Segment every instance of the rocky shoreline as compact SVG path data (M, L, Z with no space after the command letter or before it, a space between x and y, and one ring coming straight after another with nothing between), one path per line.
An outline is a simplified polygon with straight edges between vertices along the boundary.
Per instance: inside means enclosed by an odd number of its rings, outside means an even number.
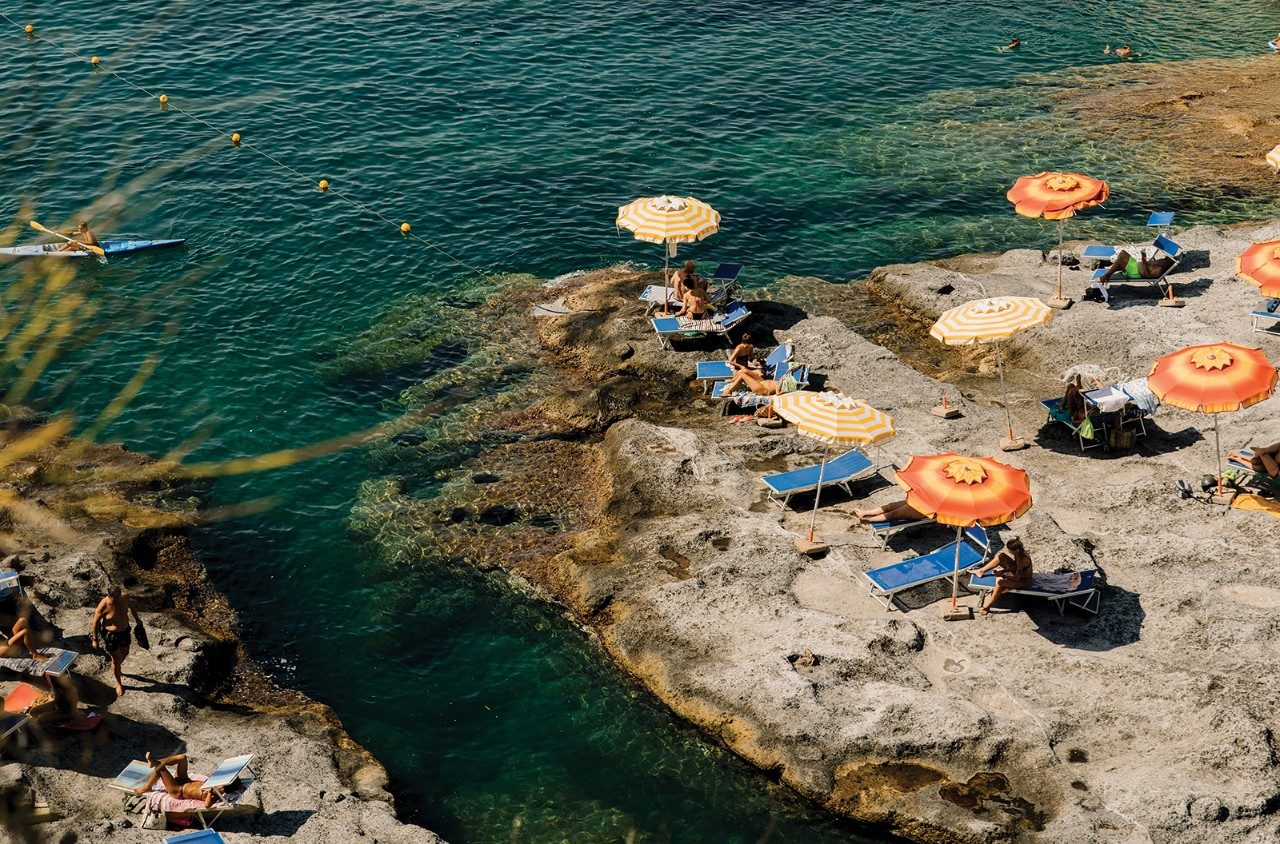
M856 395L894 416L900 435L870 452L881 468L878 478L824 500L818 527L833 551L818 561L797 554L791 541L807 527L807 513L780 509L765 498L759 475L816 461L816 447L788 432L727 423L691 380L694 361L723 353L705 342L660 351L635 296L654 275L618 267L562 281L550 292L570 313L530 319L552 387L540 404L496 423L527 435L461 468L502 475L504 484L476 484L461 476L435 502L402 503L439 514L429 540L483 566L499 565L533 582L596 633L613 660L676 712L777 780L835 812L913 841L1265 841L1280 835L1280 765L1275 762L1276 692L1268 679L1280 666L1280 578L1256 552L1274 543L1276 522L1268 516L1175 498L1174 479L1196 479L1215 465L1208 418L1162 408L1149 435L1132 450L1081 452L1065 428L1046 423L1036 399L1058 395L1072 366L1115 380L1144 376L1154 357L1184 345L1218 339L1257 345L1247 318L1257 291L1232 277L1234 256L1249 242L1280 235L1280 222L1258 227L1200 228L1175 233L1191 257L1173 279L1185 308L1160 308L1148 285L1115 285L1113 308L1082 302L1011 347L1010 403L1016 427L1034 446L1003 458L1030 471L1037 505L1015 524L1041 570L1100 568L1107 583L1097 618L1016 601L986 619L958 623L941 620L935 589L906 594L906 611L888 612L868 597L858 572L945 544L947 536L935 529L895 537L885 549L852 516L852 507L897 498L889 470L914 454L946 450L992 454L1004 426L988 349L953 354L928 347L927 326L941 309L984 295L1053 295L1055 256L1032 250L882 268L856 287L787 279L768 301L754 297L751 330L761 346L788 340L822 376L816 386ZM1278 437L1274 399L1231 416L1229 442ZM889 302L901 314L880 326L893 351L851 329ZM964 416L946 421L928 412L945 392ZM560 506L563 530L548 529L539 515ZM1085 272L1068 269L1068 288L1079 298ZM497 507L510 515L499 524L476 517Z
M67 459L76 447L63 440L4 467L0 485L6 499L0 511L0 548L34 604L34 629L47 642L82 653L72 668L83 702L105 715L98 730L83 734L36 730L23 748L7 743L0 784L14 813L5 817L15 840L122 843L159 841L163 833L139 828L143 816L122 812L122 794L103 785L145 752L188 753L194 772L206 772L224 758L252 752L258 778L247 796L257 816L225 819L217 825L228 841L383 842L437 844L441 839L425 829L398 821L383 766L347 734L332 709L277 686L245 654L237 636L237 615L210 582L186 535L196 516L194 491L165 480L163 468L119 446L91 446ZM135 646L126 665L126 695L115 701L107 659L90 651L89 634L94 605L110 583L125 583L150 633L150 651ZM46 805L54 820L27 826L31 801ZM19 676L5 671L6 693Z

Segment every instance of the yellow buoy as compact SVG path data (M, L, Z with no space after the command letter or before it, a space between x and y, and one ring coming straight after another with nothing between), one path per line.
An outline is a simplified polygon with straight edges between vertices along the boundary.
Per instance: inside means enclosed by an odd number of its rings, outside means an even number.
M27 24L24 28L24 32L29 36L34 34L35 29L33 25Z
M160 105L163 107L167 106L169 99L167 95L161 94L158 98Z
M318 183L318 189L322 192L327 191L330 185L329 181L325 179L321 179Z
M405 222L400 225L400 230L403 235L407 235L411 229L410 223Z
M100 64L100 60L99 56L93 55L90 60L92 65L97 66Z
M233 145L239 145L241 140L241 135L238 133L232 133L230 137L231 141Z

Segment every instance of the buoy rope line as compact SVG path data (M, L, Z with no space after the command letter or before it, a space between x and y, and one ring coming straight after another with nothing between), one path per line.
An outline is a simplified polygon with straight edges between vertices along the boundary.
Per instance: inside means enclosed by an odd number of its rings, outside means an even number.
M158 100L163 108L177 112L223 137L229 137L236 147L244 148L256 153L292 175L319 187L322 192L330 193L367 214L391 225L396 225L403 236L410 238L435 251L461 266L481 276L491 275L457 257L442 247L412 231L409 222L397 222L352 196L330 186L328 180L313 178L277 158L265 150L249 142L242 140L239 133L223 131L196 113L171 103L165 94L152 92L115 70L103 66L98 56L86 57L75 49L54 41L36 31L33 26L20 24L7 14L0 12L0 17L32 39L40 40L70 56L108 74L133 89L153 100Z

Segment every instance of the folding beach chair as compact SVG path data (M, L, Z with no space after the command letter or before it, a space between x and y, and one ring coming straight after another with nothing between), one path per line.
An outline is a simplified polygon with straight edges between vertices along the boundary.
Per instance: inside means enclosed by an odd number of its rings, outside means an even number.
M921 526L935 524L933 519L915 519L913 520L897 520L872 522L867 525L872 531L882 548L887 549L889 537L899 532Z
M1110 264L1114 261L1119 251L1117 246L1097 244L1086 246L1082 253L1082 259L1100 261ZM1175 215L1173 211L1156 211L1151 213L1146 223L1147 227L1152 227L1158 229L1158 235L1167 237Z
M722 336L727 340L730 332L739 327L750 317L751 312L743 303L736 301L729 304L723 312L709 319L693 320L682 317L666 317L652 318L651 322L662 349L670 349L670 339L678 336L683 337Z
M1056 397L1042 400L1038 402L1046 409L1048 416L1046 422L1057 421L1066 426L1077 439L1082 451L1101 446L1105 443L1103 427L1095 424L1093 419L1086 417L1094 431L1094 436L1086 439L1084 421L1077 425L1062 406L1062 397Z
M1253 332L1272 334L1280 333L1280 299L1269 299L1264 307L1251 313Z
M1127 426L1136 422L1137 430L1133 432L1135 436L1146 436L1145 420L1149 415L1147 411L1135 403L1133 399L1121 386L1110 385L1082 393L1095 417L1095 427L1100 419L1105 433L1122 430Z
M1150 215L1146 223L1147 227L1153 227L1158 229L1160 234L1167 235L1174 221L1175 212L1171 211L1154 211Z
M221 789L211 806L205 806L203 801L171 797L163 792L163 788L158 781L151 791L139 794L134 790L146 784L152 769L145 761L133 760L112 780L106 783L107 787L124 792L122 799L124 812L133 811L145 803L149 806L156 806L149 800L156 800L161 804L160 809L166 816L196 821L204 828L210 828L221 816L229 814L256 813L258 807L251 805L244 799L255 778L251 769L252 754L223 760L201 784L201 791Z
M884 605L887 611L892 611L897 593L941 579L951 577L955 570L957 542L954 541L928 554L861 573L870 585L869 595ZM989 538L985 529L978 525L964 530L959 543L959 571L964 572L982 564L986 560L989 549Z
M1032 585L1023 589L1008 590L1005 594L1043 598L1052 602L1061 616L1069 605L1089 614L1097 614L1100 604L1100 592L1096 585L1096 569L1077 572L1043 574L1034 572ZM987 597L996 587L997 579L995 575L978 576L971 573L969 583L971 589L980 592L979 607L983 605Z
M1175 242L1166 236L1162 234L1156 237L1153 243L1155 253L1152 257L1159 257L1159 252L1172 259L1171 263L1158 277L1150 278L1132 279L1122 273L1113 274L1107 284L1129 281L1143 281L1152 284L1163 295L1167 293L1168 285L1167 277L1174 271L1181 262L1182 248ZM1108 271L1108 267L1102 267L1094 271L1091 280L1095 285L1099 284L1101 279ZM1110 261L1114 261L1117 253L1111 255Z
M1240 462L1233 458L1228 458L1227 463L1229 467L1244 474L1240 485L1252 488L1273 497L1280 497L1280 478L1273 478L1265 472L1259 472L1250 465ZM1254 451L1246 444L1237 450L1241 455L1252 458Z
M734 372L726 360L698 361L695 371L695 380L703 382L704 394L709 392L714 381L731 379ZM766 358L761 369L762 376L767 379L775 379L780 377L778 370L790 363L794 349L790 342L786 342L774 349Z
M713 383L709 398L722 401L721 414L726 415L730 408L752 409L772 404L773 396L758 395L750 392L727 394L728 380ZM805 389L809 384L812 368L808 365L792 361L782 365L781 369L775 369L775 380L779 380L783 394ZM795 381L795 385L787 388L782 383L789 377Z
M10 657L0 658L0 667L19 673L35 676L59 676L65 672L79 654L72 651L55 648L41 648L37 653L47 658L43 660L37 660L30 657Z
M20 583L18 573L10 570L0 571L0 601L16 599L24 593Z
M817 490L821 471L823 486L839 486L852 497L851 483L875 475L877 469L869 458L860 449L853 449L825 463L825 468L821 464L763 476L762 481L769 490L769 499L780 503L785 509L793 495Z
M169 836L164 839L165 844L226 844L225 840L218 831L208 828L181 833L177 835Z

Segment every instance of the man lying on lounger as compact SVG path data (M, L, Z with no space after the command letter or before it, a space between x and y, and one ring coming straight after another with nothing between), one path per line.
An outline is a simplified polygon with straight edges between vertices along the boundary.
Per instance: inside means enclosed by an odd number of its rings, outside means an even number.
M868 510L854 510L855 514L863 524L890 521L918 521L926 518L925 516L907 504L906 500L898 500L876 508Z
M1272 478L1280 478L1280 442L1265 446L1251 448L1252 456L1250 457L1234 451L1228 453L1228 459L1233 460L1241 464L1249 466L1256 472L1265 473Z
M165 790L171 797L181 799L202 800L207 808L213 805L218 789L202 790L202 783L193 781L189 777L187 756L183 753L155 760L149 751L146 755L146 760L153 770L144 784L134 789L134 793L143 794L149 792L158 780L162 782ZM167 766L171 764L176 764L176 773L170 773Z
M1106 286L1112 276L1118 273L1129 279L1156 279L1164 275L1174 264L1174 258L1156 258L1148 259L1144 249L1136 259L1126 251L1121 250L1115 260L1098 280L1095 286L1100 290L1104 303L1109 301L1109 294Z

